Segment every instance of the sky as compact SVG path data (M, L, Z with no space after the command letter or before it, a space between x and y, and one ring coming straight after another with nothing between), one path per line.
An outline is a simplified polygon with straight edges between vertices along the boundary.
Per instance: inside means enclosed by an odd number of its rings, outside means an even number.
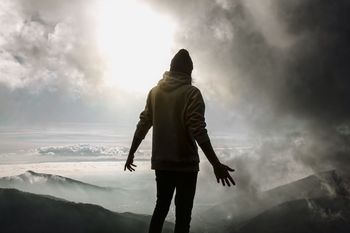
M115 1L79 0L1 0L0 8L0 127L14 126L18 127L31 126L56 125L63 122L76 123L112 123L125 128L132 133L142 110L148 90L155 85L169 67L170 60L179 48L189 49L194 63L193 82L202 92L206 102L206 116L209 132L218 132L252 137L261 140L256 164L266 164L278 160L280 165L285 163L286 157L317 171L333 168L343 170L350 164L350 127L349 123L350 111L349 58L350 54L349 37L350 31L348 11L350 6L348 1L297 0L293 1L283 0L196 0L190 1L148 0ZM243 159L236 164L244 164L251 161Z

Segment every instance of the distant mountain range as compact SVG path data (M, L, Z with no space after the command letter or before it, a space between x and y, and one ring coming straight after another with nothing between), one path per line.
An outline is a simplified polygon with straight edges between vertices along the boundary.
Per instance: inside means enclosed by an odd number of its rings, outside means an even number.
M97 233L144 233L148 232L148 225L150 220L150 216L138 215L127 213L119 214L108 210L96 205L70 202L52 197L23 192L13 189L0 189L0 228L2 233L35 233L39 232L62 233ZM169 233L172 232L173 225L166 222L164 228L163 232Z

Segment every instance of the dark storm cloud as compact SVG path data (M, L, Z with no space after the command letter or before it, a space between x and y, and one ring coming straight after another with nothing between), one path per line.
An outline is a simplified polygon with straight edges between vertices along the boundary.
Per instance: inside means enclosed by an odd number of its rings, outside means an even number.
M280 17L288 23L288 31L298 37L298 42L290 50L290 55L287 60L285 72L286 80L281 97L286 100L279 103L278 107L282 112L290 111L297 116L309 120L309 134L304 145L299 148L298 158L312 167L319 170L329 165L346 171L350 163L350 150L349 146L350 136L348 130L340 130L349 128L350 112L350 68L349 64L350 58L350 48L349 44L350 34L350 28L347 22L350 20L349 12L350 6L349 1L338 1L334 2L314 0L307 1L285 1L279 5L284 13Z
M278 2L279 14L281 19L286 22L286 28L288 32L298 38L295 44L288 49L288 55L284 61L283 80L283 84L278 96L279 100L276 106L277 111L290 114L308 121L307 132L305 136L305 142L296 153L296 157L317 170L333 167L346 171L350 162L349 133L338 129L348 127L350 116L350 68L348 64L350 60L350 47L348 43L350 36L350 28L347 23L350 19L346 12L350 9L349 1L338 1L334 2L314 0L307 1L290 1Z
M279 4L282 12L281 17L284 21L288 22L288 31L298 37L298 43L291 48L285 72L287 81L284 90L285 96L288 102L285 106L302 115L316 120L320 120L322 124L336 125L349 122L350 116L350 79L349 81L350 69L349 65L350 57L350 47L349 43L350 35L350 27L348 23L350 16L346 13L350 8L350 2L344 0L335 2L315 0L307 1L285 1Z

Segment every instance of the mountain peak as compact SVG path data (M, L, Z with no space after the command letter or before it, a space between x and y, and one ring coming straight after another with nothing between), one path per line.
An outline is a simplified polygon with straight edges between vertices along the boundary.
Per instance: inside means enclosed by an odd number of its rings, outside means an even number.
M58 185L62 186L62 185L66 186L68 185L72 187L77 187L102 190L109 190L109 188L102 187L86 183L73 179L65 177L58 175L42 173L40 173L30 170L28 170L23 173L19 175L15 176L4 177L0 178L0 184L4 182L6 183L10 182L14 184L17 183L24 185Z
M349 196L349 189L348 184L350 180L350 174L340 172L336 170L327 170L329 171L319 172L296 181L268 190L263 193L266 196L280 197L284 197L288 200L298 199L303 198L307 198L326 197L324 196L333 197L340 197Z
M30 170L25 171L23 174L20 175L24 175L37 176L43 176L48 175L50 174L38 173L37 172Z

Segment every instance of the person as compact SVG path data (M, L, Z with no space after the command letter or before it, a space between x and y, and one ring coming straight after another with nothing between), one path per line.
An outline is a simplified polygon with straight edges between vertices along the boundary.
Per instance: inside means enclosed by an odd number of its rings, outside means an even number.
M205 104L203 98L199 89L192 85L192 79L191 75L193 68L192 60L187 50L181 48L171 60L170 70L165 72L158 84L149 91L145 108L140 114L140 118L135 131L129 154L123 170L135 171L134 154L149 130L153 125L152 145L151 168L155 170L157 194L156 204L150 224L149 229L149 233L160 233L171 203L174 191L176 190L175 201L175 233L188 233L190 228L191 215L196 188L197 176L199 169L199 159L197 142L212 166L218 183L220 182L225 186L236 185L229 172L235 171L226 165L222 164L217 157L211 144L206 128L205 115Z

